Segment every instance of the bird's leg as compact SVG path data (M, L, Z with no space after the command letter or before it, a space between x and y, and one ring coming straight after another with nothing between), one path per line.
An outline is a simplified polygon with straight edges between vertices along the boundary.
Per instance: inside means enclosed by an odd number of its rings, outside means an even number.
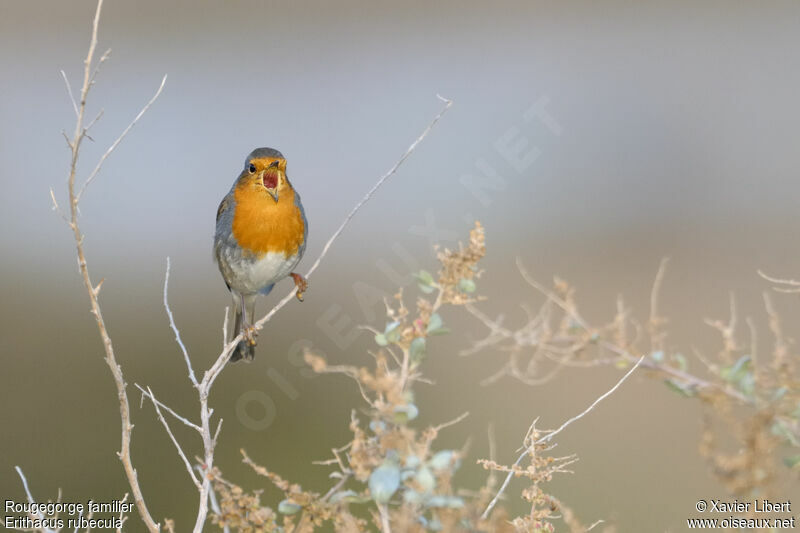
M246 312L245 299L243 295L240 299L241 305L241 330L243 335L243 339L251 346L255 346L256 342L256 329L250 322Z
M308 283L306 279L302 275L295 273L290 273L291 278L292 277L297 288L297 292L296 295L299 301L303 302L303 296L308 287Z

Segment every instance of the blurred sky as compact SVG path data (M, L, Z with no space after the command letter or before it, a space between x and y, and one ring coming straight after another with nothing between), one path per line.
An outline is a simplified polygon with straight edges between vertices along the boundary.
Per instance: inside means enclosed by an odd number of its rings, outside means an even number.
M188 411L194 407L159 304L166 255L173 257L173 303L188 342L196 347L199 367L213 358L227 296L210 254L215 210L253 147L272 146L282 151L311 221L306 269L351 206L387 170L441 108L437 93L454 100L454 106L398 173L358 215L317 273L303 306L290 305L276 322L269 347L290 356L270 359L263 340L253 370L230 373L219 383L220 410L236 410L224 391L274 390L269 371L284 375L300 395L274 395L281 431L249 431L230 417L230 444L222 462L235 472L239 442L261 447L260 459L295 451L292 417L304 417L305 437L321 442L291 460L304 465L346 439L349 408L358 398L347 384L302 379L292 347L299 338L308 339L335 360L358 360L319 325L344 315L347 323L381 321L379 300L363 303L364 286L388 292L407 279L385 274L433 266L429 244L463 238L475 218L485 222L489 245L485 291L491 311L513 310L532 293L525 292L513 265L519 255L543 281L558 273L577 284L591 317L608 318L621 291L642 311L660 257L673 257L664 303L688 346L706 332L704 316L725 317L729 289L755 314L764 284L754 274L759 267L778 275L800 276L800 256L794 243L800 183L796 175L800 117L800 5L794 2L571 2L310 2L106 1L97 52L113 49L90 96L89 115L106 110L80 157L82 177L169 74L163 94L108 161L80 205L87 251L94 279L108 278L102 297L121 360L136 382L157 383ZM94 3L78 1L0 1L0 67L4 96L0 101L0 199L2 299L0 310L4 365L0 401L7 406L0 452L0 498L20 492L10 465L24 464L42 489L91 495L125 488L113 454L118 432L112 388L76 271L70 233L50 207L49 188L53 186L63 204L69 155L60 131L72 132L74 117L59 70L79 89ZM619 434L649 423L650 445L659 444L664 469L641 472L641 484L659 477L662 494L677 502L655 518L660 529L677 528L703 487L720 497L694 453L699 418L687 420L672 395L654 396L637 411L629 405L655 385L644 378L610 411L601 436L591 431L568 442L584 459L568 484L587 520L614 518L623 526L647 503L629 479L617 481L624 496L599 498L590 491L641 447L619 443ZM485 443L485 422L495 419L509 458L533 415L551 408L548 393L569 417L616 379L614 372L569 377L546 393L511 383L505 391L487 389L474 421L456 435ZM174 489L189 491L173 453L147 409L133 414L176 479ZM470 388L491 365L454 372L442 363L431 371L453 391ZM433 394L438 421L454 417L462 405ZM84 428L54 408L99 409ZM326 394L344 395L336 414L311 415ZM102 456L103 472L75 481ZM689 432L685 443L671 445L677 431ZM608 427L622 418L632 425ZM464 345L448 339L453 352Z

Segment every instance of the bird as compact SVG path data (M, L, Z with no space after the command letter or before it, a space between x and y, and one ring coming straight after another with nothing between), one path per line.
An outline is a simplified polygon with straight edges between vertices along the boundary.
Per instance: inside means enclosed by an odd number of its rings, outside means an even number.
M302 302L308 283L304 277L294 272L305 251L308 232L307 218L299 195L286 176L286 160L279 150L265 147L253 150L245 160L243 169L218 207L213 245L213 254L226 285L233 298L234 327L229 341L240 333L244 335L231 354L230 362L254 360L256 342L254 325L256 296L269 294L277 282L288 277L292 278L297 289L296 297Z

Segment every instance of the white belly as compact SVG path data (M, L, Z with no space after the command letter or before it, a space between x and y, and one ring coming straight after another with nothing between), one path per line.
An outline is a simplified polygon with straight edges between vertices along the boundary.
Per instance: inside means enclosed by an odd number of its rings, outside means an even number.
M243 260L228 262L228 267L232 275L230 281L231 288L242 294L256 293L288 276L297 265L300 259L299 254L288 257L281 253L269 252L258 258L248 258Z

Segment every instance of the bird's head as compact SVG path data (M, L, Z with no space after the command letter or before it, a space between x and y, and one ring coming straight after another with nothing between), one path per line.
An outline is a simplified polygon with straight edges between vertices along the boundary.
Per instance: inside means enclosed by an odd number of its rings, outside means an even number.
M253 151L246 159L244 169L240 178L240 185L251 186L270 195L274 201L278 202L281 193L291 187L286 177L286 161L282 154L276 150L268 148L260 148Z

